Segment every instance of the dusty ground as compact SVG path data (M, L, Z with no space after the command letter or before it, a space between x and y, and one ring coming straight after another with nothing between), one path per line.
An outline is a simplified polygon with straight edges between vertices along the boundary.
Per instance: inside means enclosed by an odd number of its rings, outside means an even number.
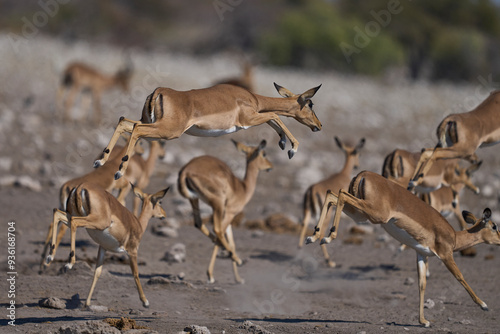
M76 59L85 60L111 72L121 64L120 52L105 46L81 44L65 45L53 40L39 38L13 48L6 36L0 36L0 160L1 178L27 175L40 182L41 191L7 186L0 188L0 217L2 221L1 268L7 274L7 223L14 220L16 231L16 326L12 328L2 319L0 332L40 333L57 332L61 326L74 325L82 321L108 318L131 317L140 325L162 333L176 333L193 324L207 327L213 333L247 333L251 331L238 328L246 319L273 333L380 332L410 332L494 333L498 331L497 316L500 306L495 280L500 264L499 248L483 245L477 247L478 253L475 258L456 257L458 265L473 290L491 307L489 312L482 311L437 259L431 259L426 296L436 305L424 312L432 324L431 330L418 327L418 286L410 280L416 280L415 254L412 250L397 255L398 244L379 227L361 238L362 244L347 244L351 222L347 217L342 222L339 238L328 247L339 268L325 268L317 243L297 250L298 236L294 234L259 233L243 228L235 228L235 240L240 256L249 261L239 269L246 284L235 285L229 259L218 259L215 271L216 284L207 285L205 273L212 246L209 240L191 225L189 204L173 188L163 201L170 220L181 224L178 238L165 238L146 231L139 252L141 281L151 305L148 310L142 307L128 266L109 254L93 297L93 304L107 306L108 312L89 311L79 307L88 294L93 272L85 263L94 261L98 249L85 231L78 231L77 259L81 261L73 271L57 274L69 254L69 237L65 239L52 265L42 274L38 273L41 250L53 208L58 206L58 189L63 181L89 171L94 158L106 145L120 115L138 120L144 99L157 85L183 89L208 86L212 81L238 72L237 62L227 56L199 59L169 54L152 54L133 49L131 53L136 69L130 93L110 92L102 102L108 118L98 130L85 122L65 126L57 119L55 98L59 73L68 62ZM277 146L278 138L271 128L262 126L224 137L206 139L186 136L167 144L167 156L159 163L153 180L147 190L154 191L175 184L179 168L196 155L211 154L225 160L240 177L244 172L243 157L236 152L229 138L257 144L262 138L268 141L268 157L276 167L270 172L261 174L255 195L245 211L247 220L263 219L274 213L284 213L294 221L300 221L302 196L307 186L340 169L344 159L331 139L335 135L352 142L366 136L367 143L361 157L361 168L379 172L385 155L397 147L414 150L435 144L434 129L445 114L468 110L482 100L490 88L481 81L471 85L408 83L384 78L377 80L295 70L280 70L256 67L256 82L259 93L277 97L272 84L273 80L297 93L323 83L314 100L316 111L324 126L322 132L314 133L292 120L284 120L301 144L297 154L291 161ZM499 222L498 192L500 188L498 146L478 151L484 163L473 179L483 192L478 196L463 192L462 206L478 215L488 205ZM179 241L187 246L186 262L170 264L161 260L167 250ZM68 302L66 308L58 310L39 307L37 302L46 297L56 297ZM8 287L2 279L2 310L6 314ZM171 280L171 284L160 284L158 277ZM150 225L160 224L156 219Z

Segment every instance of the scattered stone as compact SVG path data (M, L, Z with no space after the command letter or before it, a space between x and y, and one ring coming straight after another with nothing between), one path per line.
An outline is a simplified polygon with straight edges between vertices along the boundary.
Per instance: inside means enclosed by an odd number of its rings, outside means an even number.
M111 326L116 328L120 330L124 330L125 331L133 329L149 329L148 327L142 326L137 325L134 319L122 317L119 319L111 318L107 318L103 320L103 321Z
M405 279L404 284L405 285L412 285L416 282L415 281L413 278L409 277Z
M251 322L247 320L248 321L245 321L237 328L246 330L250 333L255 334L272 334L271 332L266 330L262 327Z
M361 245L363 243L363 239L360 237L356 236L352 236L343 240L343 243L346 244L357 245Z
M90 304L92 305L87 306L87 309L94 312L99 313L105 313L109 311L108 307L101 305L94 305Z
M431 299L427 299L424 303L424 308L431 309L435 307L435 302Z
M184 328L184 333L197 334L211 334L207 327L204 326L192 325L191 326Z
M135 309L131 309L133 310L130 310L129 314L132 315L143 315L143 312L139 310Z
M463 319L465 320L461 320L460 323L460 324L467 325L471 325L472 323L472 321L467 319Z
M66 303L62 300L58 298L54 297L48 297L50 298L45 298L40 300L39 302L39 306L47 308L60 309L65 309L66 307Z
M186 248L184 244L182 243L176 243L171 247L169 251L166 252L164 256L161 260L166 261L170 263L181 263L185 261L186 255Z
M42 187L39 181L34 179L27 175L20 176L8 175L0 178L0 187L10 187L14 186L23 187L36 192L40 192L42 189Z
M92 320L90 321L80 322L76 322L76 324L68 325L60 327L58 332L54 333L61 334L87 334L91 333L108 334L121 334L120 330L116 328L111 326L103 321Z
M488 254L486 255L485 255L484 259L487 260L492 260L496 257L492 254Z
M178 232L175 228L167 226L163 226L154 230L154 233L160 236L162 236L170 238L177 238L178 236Z
M289 218L288 216L281 213L276 213L269 216L265 221L266 228L276 233L296 233L300 232L301 226L294 221Z
M355 225L351 227L349 233L355 235L360 235L373 234L374 230L374 227L370 225Z
M387 234L381 234L377 236L377 241L387 243L385 242L390 242L388 241L392 238Z
M264 236L264 232L260 230L254 230L256 231L252 231L251 236L253 238L260 238Z

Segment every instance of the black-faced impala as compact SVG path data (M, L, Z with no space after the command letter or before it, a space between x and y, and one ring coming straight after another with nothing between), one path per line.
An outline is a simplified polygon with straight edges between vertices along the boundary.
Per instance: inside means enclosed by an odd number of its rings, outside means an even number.
M338 196L330 191L327 195L318 225L313 235L307 238L306 243L314 242L319 238L328 222L326 218L331 205L336 205L336 211L333 224L328 237L322 239L321 243L330 243L337 235L342 210L350 217L357 222L369 221L374 224L379 224L392 236L399 241L416 250L417 260L419 295L419 322L427 328L431 323L424 318L424 294L426 286L426 277L429 256L437 256L466 290L475 302L484 310L488 310L487 306L473 291L464 279L453 258L453 253L480 243L500 245L500 235L497 225L490 220L491 212L488 208L484 210L482 218L476 219L471 213L464 211L463 215L466 222L473 225L469 229L462 231L455 231L439 212L399 185L375 173L366 171L358 174L351 182L348 191L341 189Z
M311 99L322 85L310 89L301 94L294 94L285 88L275 84L275 88L283 98L273 98L254 94L240 87L227 84L221 84L209 88L186 91L178 91L168 88L158 88L146 99L140 122L121 118L111 139L104 151L101 159L95 161L94 167L99 167L106 162L119 136L124 132L132 133L128 149L115 178L121 177L127 168L129 156L136 141L140 138L152 138L170 140L178 137L185 133L195 136L219 136L266 123L270 125L280 136L279 145L284 150L287 136L293 147L288 151L289 159L296 153L299 143L284 124L279 116L291 117L308 127L313 131L320 131L322 126L313 109L313 104Z
M303 246L304 239L311 216L318 217L324 201L325 199L327 190L331 189L336 193L343 188L347 188L351 179L351 174L353 170L359 167L359 153L365 143L365 139L363 137L356 146L353 146L345 144L337 137L335 137L336 144L345 153L345 162L344 166L340 172L333 174L329 177L317 183L310 186L307 190L304 196L303 207L303 215L302 228L299 239L299 249ZM335 267L335 262L331 261L327 250L326 245L322 245L322 249L326 262L329 267Z
M54 209L53 222L53 232L51 250L47 259L47 264L53 260L53 250L56 240L58 222L69 225L71 232L71 249L69 262L65 267L70 270L75 262L75 236L77 227L84 227L95 242L99 244L96 266L94 277L86 303L87 307L91 302L91 297L97 281L101 273L106 251L122 253L127 253L130 261L130 265L139 295L144 307L148 307L149 303L140 284L137 260L138 249L144 232L151 217L164 218L166 214L160 204L168 189L160 191L153 195L146 194L137 188L133 189L135 195L143 201L141 215L137 218L106 190L92 183L83 183L71 191L66 204L66 211Z
M260 170L270 170L273 166L265 156L264 148L267 142L263 141L256 147L250 147L240 143L234 142L238 150L246 155L247 164L245 176L243 180L238 179L224 162L212 156L203 156L195 158L183 167L179 173L178 186L180 194L189 200L192 206L195 226L199 229L215 243L210 263L207 272L209 284L214 282L213 272L215 260L220 245L230 253L233 263L233 269L236 282L241 283L245 282L240 277L236 266L243 264L236 252L231 225L234 217L241 213L252 197L255 190L258 175ZM200 214L199 203L200 199L212 207L214 232L213 234L202 221Z

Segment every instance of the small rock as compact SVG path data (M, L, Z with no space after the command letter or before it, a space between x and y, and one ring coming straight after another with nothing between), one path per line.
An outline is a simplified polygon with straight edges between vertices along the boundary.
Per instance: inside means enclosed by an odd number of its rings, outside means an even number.
M346 244L357 245L361 245L363 243L363 239L360 237L355 236L351 236L343 240L343 243Z
M23 175L23 176L18 177L15 183L15 185L27 188L28 189L36 192L40 192L42 189L42 187L39 181L34 179L27 175Z
M471 325L472 323L472 321L467 319L463 319L465 320L461 320L460 323L460 324L467 325Z
M186 248L184 244L182 243L177 243L171 247L169 251L166 252L164 256L161 260L166 261L170 263L181 263L185 261L186 255Z
M62 300L58 298L54 297L48 297L50 298L45 298L40 300L39 302L39 306L47 308L60 309L65 309L66 307L66 303Z
M260 230L254 230L256 231L252 231L251 236L253 238L262 238L264 236L264 232Z
M153 229L153 233L157 235L172 238L177 238L178 236L178 232L175 228L167 226L162 226L160 227L156 227Z
M358 235L373 234L374 231L374 227L370 225L356 225L352 226L349 232L350 232L350 234Z
M133 310L130 310L129 314L132 315L143 315L143 312L139 310L135 309L131 309Z
M271 334L271 332L266 330L262 327L251 322L247 320L248 321L244 321L243 324L238 327L240 329L244 329L253 334Z
M92 321L78 322L69 326L61 326L56 333L63 334L87 334L91 333L108 334L119 334L122 332L116 328L111 326L103 321L98 321L94 320Z
M435 302L431 299L427 299L424 303L424 308L431 309L435 307Z
M196 334L211 334L207 327L204 326L192 325L183 329L185 333Z
M405 279L404 284L405 285L412 285L416 282L415 281L413 278L409 277Z
M382 242L390 242L388 241L392 238L389 235L385 234L381 234L377 236L377 241Z

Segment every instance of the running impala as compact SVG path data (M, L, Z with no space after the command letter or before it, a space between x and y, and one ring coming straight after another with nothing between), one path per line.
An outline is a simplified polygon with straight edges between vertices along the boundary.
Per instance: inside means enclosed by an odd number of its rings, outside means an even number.
M296 153L299 143L284 124L279 116L291 117L310 128L314 132L321 130L322 126L313 109L313 103L311 99L322 85L312 88L301 94L294 94L284 87L274 84L278 92L283 98L266 97L252 93L240 87L227 84L221 84L209 88L186 91L178 91L168 88L158 88L146 99L140 122L121 118L112 137L101 158L94 163L94 168L105 164L120 135L125 132L132 133L128 148L121 165L115 176L116 179L120 178L127 168L134 143L140 138L163 139L168 140L180 137L184 133L195 136L219 136L266 123L270 125L280 136L279 145L281 149L285 149L286 137L290 140L292 148L287 152L290 159Z

